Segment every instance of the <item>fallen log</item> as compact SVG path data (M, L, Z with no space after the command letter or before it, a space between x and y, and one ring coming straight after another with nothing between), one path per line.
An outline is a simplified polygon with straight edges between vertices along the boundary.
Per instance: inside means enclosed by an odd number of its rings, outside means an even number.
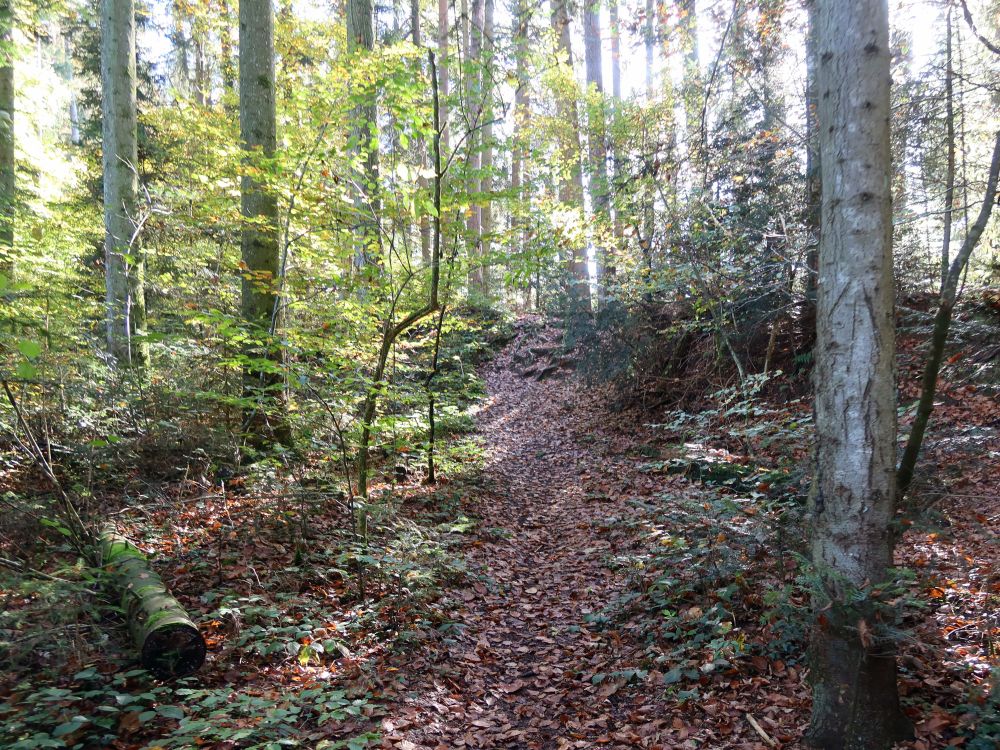
M144 554L126 538L112 528L107 528L100 534L99 543L101 566L108 575L109 588L120 597L120 605L129 627L132 640L139 652L142 665L160 678L181 677L190 675L199 669L205 660L206 644L200 632L181 604L173 597L160 577L150 566Z

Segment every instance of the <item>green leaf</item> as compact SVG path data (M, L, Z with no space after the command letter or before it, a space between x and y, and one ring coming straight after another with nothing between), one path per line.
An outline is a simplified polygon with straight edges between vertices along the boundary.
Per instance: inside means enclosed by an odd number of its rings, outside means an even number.
M76 716L69 721L59 725L52 731L52 737L61 737L71 733L88 723L87 719L81 716Z
M178 720L184 718L184 710L178 706L170 705L164 705L157 707L156 711L159 715L167 718L178 719Z
M31 359L37 358L41 353L43 348L40 342L29 340L20 340L17 344L18 349L26 358Z

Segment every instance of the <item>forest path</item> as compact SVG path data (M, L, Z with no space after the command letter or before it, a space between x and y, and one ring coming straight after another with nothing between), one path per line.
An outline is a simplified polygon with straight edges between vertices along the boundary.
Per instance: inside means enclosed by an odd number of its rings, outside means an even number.
M479 417L478 433L487 451L480 491L468 498L466 509L480 519L477 536L466 552L475 576L467 589L452 592L462 625L431 666L400 691L382 724L384 748L514 748L653 747L664 717L653 715L653 705L643 706L642 691L621 690L624 679L591 680L594 674L610 674L630 667L641 650L614 631L589 625L587 616L601 611L624 591L624 580L607 566L622 536L602 520L628 512L613 498L621 493L597 491L625 462L600 433L601 416L588 408L584 387L559 376L540 381L518 374L516 342L493 363L487 374L489 399Z

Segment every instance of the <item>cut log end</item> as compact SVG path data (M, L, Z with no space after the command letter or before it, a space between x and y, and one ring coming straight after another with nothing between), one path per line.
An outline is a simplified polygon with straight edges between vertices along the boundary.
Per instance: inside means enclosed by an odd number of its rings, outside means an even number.
M185 677L195 673L204 662L206 655L206 645L199 631L188 622L174 622L161 625L147 635L142 645L141 660L143 666L161 679Z

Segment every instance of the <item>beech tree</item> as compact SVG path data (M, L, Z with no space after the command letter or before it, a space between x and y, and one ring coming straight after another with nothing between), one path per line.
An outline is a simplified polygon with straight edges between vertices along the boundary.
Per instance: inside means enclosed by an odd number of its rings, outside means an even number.
M108 352L117 363L146 368L149 364L149 350L146 335L146 308L144 284L145 262L141 241L142 219L139 208L138 185L135 18L134 0L101 0L101 52L104 210L105 232L106 327Z
M351 137L354 144L354 154L363 166L354 176L355 209L358 215L359 234L354 259L355 268L360 269L372 262L379 242L378 231L379 200L378 195L378 133L377 110L374 90L368 88L367 81L356 95L361 100L356 107L352 121ZM374 49L374 29L373 6L371 0L347 0L346 25L348 49L352 51L370 51Z
M810 642L813 712L807 739L812 746L829 750L887 748L908 734L908 724L899 707L894 643L879 620L877 588L886 582L892 562L895 497L896 420L892 245L888 11L885 0L821 0L817 5L817 80L820 158L822 162L822 204L815 382L816 472L811 508L813 557L822 585Z
M246 347L245 396L251 400L246 412L246 427L252 438L262 442L271 437L286 444L291 439L284 413L283 377L280 365L282 356L271 340L279 322L278 284L280 267L277 197L267 174L276 151L275 71L272 0L242 0L239 7L239 95L241 143L246 153L245 170L241 183L241 210L243 219L241 249L242 264L241 313L251 331L250 344Z

